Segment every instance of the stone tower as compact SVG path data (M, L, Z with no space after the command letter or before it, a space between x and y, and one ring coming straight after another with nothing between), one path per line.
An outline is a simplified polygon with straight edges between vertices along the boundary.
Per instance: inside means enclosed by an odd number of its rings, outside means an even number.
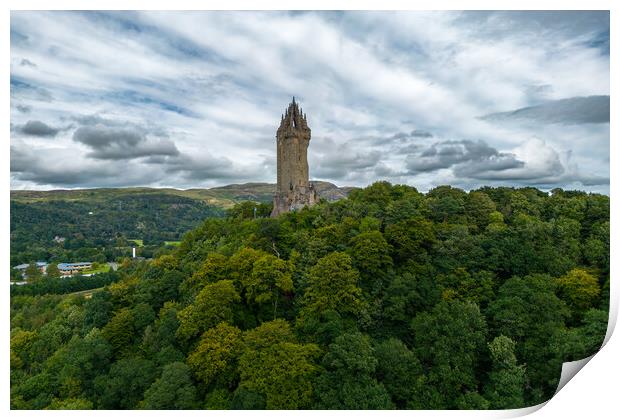
M307 124L306 117L299 108L293 96L293 100L282 117L276 136L277 142L277 187L274 196L274 204L271 216L275 217L286 212L313 205L318 202L316 191L309 181L309 171L307 159L307 151L311 135L311 131Z

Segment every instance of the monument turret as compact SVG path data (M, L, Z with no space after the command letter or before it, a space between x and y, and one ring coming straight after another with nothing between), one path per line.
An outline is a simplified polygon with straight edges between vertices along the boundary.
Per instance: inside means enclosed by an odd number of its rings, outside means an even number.
M281 122L276 134L277 150L277 185L274 197L274 204L271 216L274 217L289 211L316 204L318 199L315 189L309 182L309 169L307 159L307 151L311 135L311 131L308 126L306 116L301 110L294 98L281 118Z

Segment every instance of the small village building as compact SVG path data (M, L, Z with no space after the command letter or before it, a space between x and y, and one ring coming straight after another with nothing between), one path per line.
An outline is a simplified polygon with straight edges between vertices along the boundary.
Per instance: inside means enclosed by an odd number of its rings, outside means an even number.
M92 262L77 262L75 263L59 263L58 268L62 276L63 275L71 275L79 273L84 270L92 269Z
M37 267L41 272L45 273L48 263L46 262L39 261L35 263ZM31 264L25 263L13 267L13 268L22 272L22 275L30 265Z

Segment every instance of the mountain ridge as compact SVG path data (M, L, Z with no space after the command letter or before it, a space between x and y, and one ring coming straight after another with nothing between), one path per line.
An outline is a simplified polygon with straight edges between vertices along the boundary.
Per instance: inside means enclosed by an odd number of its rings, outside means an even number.
M54 200L75 201L96 201L110 199L121 196L137 194L141 195L148 194L164 194L173 195L200 200L207 204L225 208L229 208L241 201L271 202L277 184L255 182L232 184L209 188L192 188L188 189L141 187L65 189L43 190L10 190L10 200L25 203L41 202ZM334 184L323 181L311 181L320 197L330 201L335 201L346 197L356 187L339 187Z

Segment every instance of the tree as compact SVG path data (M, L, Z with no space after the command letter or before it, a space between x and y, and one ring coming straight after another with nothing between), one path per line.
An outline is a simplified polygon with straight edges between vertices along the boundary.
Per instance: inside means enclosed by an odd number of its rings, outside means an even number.
M524 394L526 383L526 378L525 367L517 365L517 359L515 355L515 342L509 338L504 336L498 336L488 346L490 351L493 367L489 375L489 380L485 387L485 395L490 404L490 408L495 409L508 409L521 408L525 406Z
M481 308L485 308L494 297L494 277L493 273L483 270L471 274L463 268L458 268L447 275L439 277L439 282L443 284L444 289L443 294L444 298L456 298L477 303Z
M378 362L376 372L376 377L385 387L397 408L406 408L407 402L413 399L416 393L420 392L419 388L423 374L422 367L415 353L408 349L404 343L396 338L390 338L376 345L374 349L374 354Z
M487 312L492 336L504 335L516 342L516 357L527 366L528 377L532 388L532 394L527 396L528 404L540 403L551 397L557 386L562 364L558 350L554 343L555 333L563 328L568 312L566 306L554 293L554 280L546 275L532 275L523 277L511 277L499 289L496 299L488 305Z
M226 323L222 322L215 327L210 329L204 333L195 349L188 357L187 361L188 365L192 370L195 377L208 385L216 379L220 384L228 386L233 383L236 377L235 361L241 349L241 331L237 328Z
M471 302L451 301L444 301L437 304L431 311L418 314L412 321L411 326L415 351L426 370L428 378L427 386L435 390L441 399L440 407L449 408L456 408L456 399L463 393L476 390L478 385L476 377L476 370L478 366L478 359L485 343L486 323L477 305ZM424 407L425 401L421 401L422 408L437 408L430 406Z
M354 237L350 243L350 253L353 265L360 274L360 285L363 290L370 294L378 294L383 288L383 284L387 278L393 264L389 253L390 248L380 231L375 230L362 233Z
M37 262L31 262L28 266L25 271L25 274L28 280L28 281L33 282L40 280L42 278L42 274L36 263Z
M268 304L275 320L277 313L278 303L286 293L292 292L293 288L293 284L291 276L291 265L285 261L271 255L264 255L255 261L250 275L243 284L248 302L254 303L258 305Z
M309 408L313 393L312 380L318 368L313 362L319 352L319 348L314 344L301 344L286 342L272 344L265 348L257 350L246 350L241 356L239 361L240 379L239 387L257 393L263 394L265 398L265 409L300 409Z
M390 397L384 386L376 381L373 376L378 362L374 354L368 338L358 332L340 336L330 345L327 353L324 357L322 363L326 370L316 380L314 409L387 409L392 408Z
M46 270L46 274L48 278L57 278L61 276L61 274L56 263L51 263L47 266Z
M263 395L266 409L293 409L308 408L311 402L313 389L312 380L319 368L313 363L319 352L319 348L314 344L298 344L287 321L280 319L261 324L255 329L245 332L243 336L243 351L239 360L240 381L239 388L248 392Z
M231 280L222 280L215 283L209 284L204 287L197 296L193 304L189 305L184 309L178 312L178 317L180 325L177 333L177 337L183 340L188 340L197 336L221 322L232 322L233 314L233 305L240 301L240 297Z
M229 271L228 258L220 253L212 252L208 256L200 269L182 283L179 288L182 296L184 296L189 299L192 298L203 289L206 285L215 283L220 281L225 280L229 277Z
M333 252L319 260L309 271L307 278L308 285L304 295L304 305L301 316L315 316L327 310L336 310L339 314L356 317L360 315L364 309L361 290L358 285L359 273L352 266L350 256L340 252Z
M158 409L175 410L196 408L197 400L195 387L192 382L190 368L182 362L174 362L164 367L161 376L148 388L144 394L144 399L140 405L141 408L153 410Z
M384 312L382 316L397 328L395 335L399 337L406 337L410 321L417 313L429 310L441 299L441 293L436 281L433 277L432 270L427 266L410 266L394 278L386 289L384 300Z
M98 329L93 328L83 339L76 335L64 346L59 349L45 362L44 373L48 379L38 378L48 389L38 391L42 394L54 395L62 399L71 398L79 398L83 395L94 398L94 389L93 384L96 377L105 372L110 364L112 353L112 348Z
M140 300L151 305L156 310L162 307L165 302L178 300L179 295L178 290L185 277L180 271L174 270L163 270L163 272L158 272L156 276L146 278L140 281L137 286L137 293Z
M592 307L600 295L600 287L596 278L587 271L583 269L575 268L563 276L557 279L559 297L564 300L575 314L579 315L588 309Z
M98 397L98 408L109 409L134 409L142 399L145 390L155 381L157 374L154 363L148 360L135 356L119 360L112 365L108 374L100 376L95 380L95 390Z
M57 410L93 410L93 403L87 399L81 398L69 398L62 400L54 398L50 405L46 407L46 409Z
M477 191L470 191L465 201L465 214L471 223L475 225L480 230L484 230L491 221L491 215L496 209L496 205L487 194Z
M385 227L385 237L387 241L392 247L393 258L395 263L400 264L410 259L419 263L425 263L428 257L429 252L436 239L435 236L432 223L419 217L418 218L408 219L392 225Z
M134 328L134 318L132 312L127 308L123 308L116 313L108 323L101 331L102 336L112 345L114 352L118 354L129 352L129 347L133 341L135 329Z

